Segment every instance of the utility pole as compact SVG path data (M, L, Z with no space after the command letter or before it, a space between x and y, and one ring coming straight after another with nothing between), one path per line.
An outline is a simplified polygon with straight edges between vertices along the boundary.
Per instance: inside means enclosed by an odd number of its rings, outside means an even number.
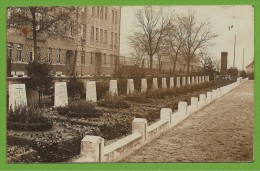
M233 64L233 68L235 68L235 56L236 42L236 36L235 34L234 45L234 57Z
M244 70L244 60L245 48L243 48L243 61L242 70Z

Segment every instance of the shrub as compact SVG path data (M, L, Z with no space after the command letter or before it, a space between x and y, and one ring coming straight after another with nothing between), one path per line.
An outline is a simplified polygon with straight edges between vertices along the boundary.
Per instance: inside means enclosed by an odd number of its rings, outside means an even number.
M125 78L120 78L122 79L118 79L117 83L118 81L118 93L121 94L126 94L127 90L127 79Z
M53 124L49 119L45 118L42 116L43 112L38 106L29 106L19 105L21 106L16 106L14 109L10 108L7 117L7 128L10 129L19 130L34 131L38 131L42 130L51 129Z
M107 80L97 80L96 85L97 96L97 100L101 99L109 90L109 81Z
M144 92L140 92L134 91L134 92L128 95L127 95L125 99L129 101L132 101L140 103L151 103L152 101L146 97L146 93Z
M69 117L85 117L83 118L90 117L99 117L103 115L103 112L96 110L95 107L94 103L83 100L79 101L70 102L68 106L62 107L58 107L57 110L59 114L65 115Z
M115 95L114 96L108 93L107 93L101 100L96 103L100 106L112 108L130 108L130 104L127 104L125 100L124 96L120 95L119 96Z
M158 109L154 109L156 110L150 110L146 113L141 113L135 114L135 117L139 118L143 118L147 119L148 122L153 122L160 118L160 110Z
M81 98L83 96L85 91L84 87L84 83L81 81L75 76L71 77L70 77L67 85L68 89L68 95L74 100L76 95L79 94Z

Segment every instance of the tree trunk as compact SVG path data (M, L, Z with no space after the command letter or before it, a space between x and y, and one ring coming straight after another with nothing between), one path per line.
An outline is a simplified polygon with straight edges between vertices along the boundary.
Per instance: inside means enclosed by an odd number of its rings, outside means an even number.
M37 53L37 37L36 22L36 7L31 7L30 9L32 17L32 28L33 38L34 58L35 61L40 61L39 57Z
M154 56L150 55L150 70L152 70L153 66L153 57Z
M190 74L190 60L188 60L187 65L188 69L187 67L187 74Z
M173 71L173 75L175 75L176 65L177 60L174 60Z
M75 54L73 62L73 66L71 75L74 76L75 76L76 64L77 58L77 54L78 54L77 50L75 50Z
M41 91L38 91L38 105L41 106Z

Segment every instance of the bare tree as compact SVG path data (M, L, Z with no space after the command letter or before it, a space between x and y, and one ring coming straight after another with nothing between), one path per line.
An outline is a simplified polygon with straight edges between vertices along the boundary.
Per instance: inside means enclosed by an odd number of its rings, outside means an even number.
M39 36L40 33L49 33L61 27L56 26L59 21L67 21L69 18L71 13L72 7L41 7L32 6L28 7L11 7L7 10L9 11L8 23L11 23L7 26L14 26L21 29L25 36L30 32L32 32L32 35L34 51L35 61L39 61L41 59L40 58L37 53L37 40ZM47 13L55 11L55 16L51 17L47 17ZM59 33L58 31L55 33ZM65 29L64 27L61 28Z
M203 50L199 50L201 51L197 54L197 56L199 59L203 67L204 72L209 75L211 79L213 79L215 74L219 72L220 62L217 58L213 57L212 56L209 51L208 51L204 49Z
M197 22L195 12L190 10L186 15L182 15L178 16L178 24L183 32L184 36L183 35L182 48L183 46L182 51L186 61L188 69L187 70L189 74L190 70L190 64L191 60L195 57L199 50L202 49L208 48L208 47L213 45L212 40L217 37L217 35L212 33L211 23L207 20L205 20L202 22Z
M136 25L139 30L134 32L133 33L129 38L130 42L135 45L140 46L140 45L144 47L144 50L149 57L150 63L150 70L151 68L152 70L153 66L154 55L159 51L159 47L162 40L165 35L166 29L169 22L168 16L163 14L162 9L158 11L154 7L150 6L147 6L140 10L138 10L135 14L136 20Z
M167 30L167 33L164 40L166 45L165 52L166 55L169 56L173 63L173 73L175 73L176 65L177 61L180 56L182 52L183 41L184 37L184 33L181 27L176 20L172 18L171 22Z

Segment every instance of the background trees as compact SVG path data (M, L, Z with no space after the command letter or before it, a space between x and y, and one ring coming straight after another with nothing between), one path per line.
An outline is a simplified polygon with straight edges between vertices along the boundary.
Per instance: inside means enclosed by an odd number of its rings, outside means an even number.
M161 61L162 57L166 57L173 62L173 71L175 71L176 65L178 58L184 58L186 62L187 66L187 73L191 72L190 71L190 66L192 59L198 56L199 52L203 49L207 49L214 44L213 43L212 40L218 36L213 33L212 29L211 24L208 20L200 21L197 17L195 12L190 10L186 13L177 15L178 14L171 15L163 13L161 8L159 11L154 9L154 7L145 7L142 9L137 11L135 16L136 18L136 24L138 29L132 33L129 37L130 43L132 48L143 47L141 49L145 54L149 56L150 64L150 68L152 69L154 60L157 56L159 62ZM160 64L159 67L160 70Z
M71 12L73 7L41 7L31 6L29 7L10 7L8 10L8 26L19 28L23 33L26 36L31 33L32 35L33 42L34 60L36 61L40 61L40 58L37 52L37 38L38 40L40 34L49 33L48 35L50 35L54 33L57 34L64 33L64 31L58 30L58 21L59 23L60 24L66 24L66 22L69 18L71 16L70 13ZM47 16L48 12L52 12L52 16ZM62 27L65 31L67 26L63 25L66 27Z
M137 11L135 15L136 19L136 21L137 31L133 32L129 38L130 43L132 46L143 46L143 51L148 55L150 63L150 69L154 68L153 67L153 62L155 54L159 52L160 46L167 29L168 24L169 26L169 21L168 16L164 14L162 10L151 6L147 6L142 9Z

